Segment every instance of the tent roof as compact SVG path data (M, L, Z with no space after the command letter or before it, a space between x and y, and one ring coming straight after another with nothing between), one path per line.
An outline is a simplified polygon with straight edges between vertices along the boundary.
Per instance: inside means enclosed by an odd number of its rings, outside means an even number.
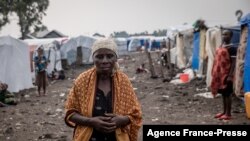
M25 42L29 45L36 45L49 44L55 42L53 41L58 41L60 44L66 40L68 40L68 38L66 37L62 38L53 38L39 39L27 39L23 41Z
M1 36L0 39L0 45L4 45L2 44L8 45L12 45L14 41L15 43L16 44L23 44L27 46L27 43L23 42L23 41L10 36Z
M242 18L241 17L240 23L241 25L246 24L250 24L250 13L249 13L246 15Z

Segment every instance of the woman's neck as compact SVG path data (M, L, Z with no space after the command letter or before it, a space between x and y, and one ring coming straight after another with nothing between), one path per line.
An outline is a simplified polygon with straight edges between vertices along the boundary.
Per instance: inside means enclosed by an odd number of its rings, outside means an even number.
M111 78L109 74L99 74L98 76L100 80L104 81L112 79Z

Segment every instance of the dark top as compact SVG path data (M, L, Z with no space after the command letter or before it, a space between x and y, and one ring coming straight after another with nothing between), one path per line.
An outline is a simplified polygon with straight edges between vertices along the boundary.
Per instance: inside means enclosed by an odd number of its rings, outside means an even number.
M100 116L104 116L105 113L112 113L113 111L112 99L113 99L112 95L112 91L110 91L107 95L107 97L105 96L103 91L97 88L96 93L95 102L94 104L93 117ZM90 141L116 141L115 132L110 133L106 134L98 131L94 129L92 135L90 139Z
M36 70L37 72L41 72L45 71L46 67L46 62L47 60L45 56L42 56L41 58L37 56L34 58L34 59Z
M228 48L228 53L229 51L230 56L236 56L237 54L237 47L231 46L233 47Z

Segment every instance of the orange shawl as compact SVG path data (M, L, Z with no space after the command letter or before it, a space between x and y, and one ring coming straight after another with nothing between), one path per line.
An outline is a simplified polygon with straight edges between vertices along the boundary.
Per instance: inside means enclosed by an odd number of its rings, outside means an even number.
M75 128L74 137L74 141L87 141L90 139L93 129L93 128L85 126L77 126L73 123L68 120L73 114L75 112L87 117L92 117L93 106L95 94L97 74L96 73L96 67L82 73L76 80L72 89L71 89L67 99L65 107L66 111L65 121L67 125ZM130 119L130 124L123 128L116 129L116 137L117 141L136 141L138 137L138 131L141 126L142 122L142 117L141 108L135 94L131 83L126 75L120 71L116 71L113 76L114 98L114 105L113 109L114 109L113 113L119 115L127 115Z

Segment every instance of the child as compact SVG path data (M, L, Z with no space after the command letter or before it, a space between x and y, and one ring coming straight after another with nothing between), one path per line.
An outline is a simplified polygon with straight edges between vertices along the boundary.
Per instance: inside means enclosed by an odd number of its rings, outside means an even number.
M232 44L231 46L230 42L233 35L233 32L229 30L224 30L222 35L223 41L223 42L222 46L217 49L213 66L212 73L213 79L212 77L211 87L212 93L214 96L218 93L222 93L223 107L223 112L216 114L215 117L221 120L230 120L231 118L231 105L232 103L231 96L233 92L233 75L235 66L234 62L231 58L232 55L237 53L233 50Z

